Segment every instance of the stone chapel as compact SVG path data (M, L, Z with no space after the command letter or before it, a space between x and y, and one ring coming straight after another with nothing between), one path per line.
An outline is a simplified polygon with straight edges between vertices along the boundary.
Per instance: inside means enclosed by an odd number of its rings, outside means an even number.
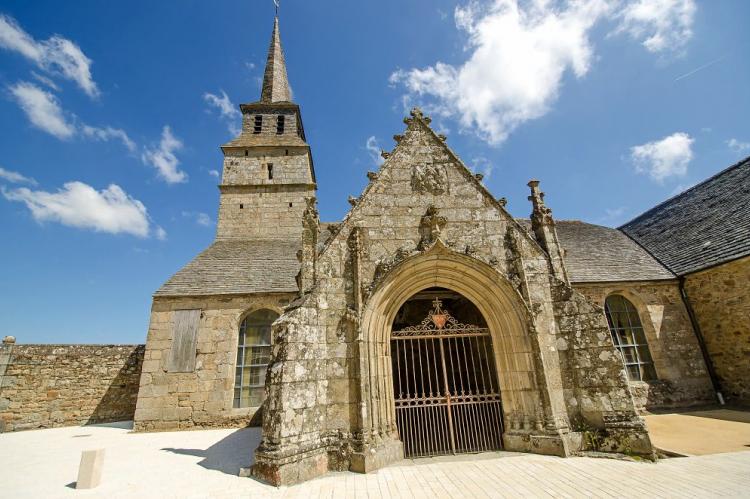
M529 182L530 218L517 220L482 183L482 177L466 167L419 109L411 111L378 172L368 172L369 183L340 222L321 222L316 207L316 176L299 105L292 100L276 17L259 101L241 105L242 129L239 136L224 145L216 241L167 281L154 295L135 415L135 430L142 431L262 424L262 442L256 450L247 448L248 473L276 485L300 482L332 470L372 471L402 458L503 449L566 456L593 451L652 457L654 452L640 411L647 408L715 402L721 378L732 393L747 394L748 387L730 384L737 376L713 365L700 328L711 329L685 299L685 275L703 268L696 264L685 274L671 266L671 258L649 248L648 240L662 237L658 210L619 230L581 222L555 220L536 179ZM734 167L747 187L750 161ZM715 264L734 259L721 254Z

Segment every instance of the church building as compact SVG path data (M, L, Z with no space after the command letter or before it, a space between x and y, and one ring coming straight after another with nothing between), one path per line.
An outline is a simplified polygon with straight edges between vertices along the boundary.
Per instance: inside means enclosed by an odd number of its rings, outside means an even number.
M246 453L251 475L276 485L297 483L333 470L372 471L403 458L500 450L570 456L592 451L653 458L654 452L641 412L646 409L713 403L721 396L750 400L750 338L748 282L750 278L750 160L746 160L617 229L580 222L554 220L538 180L528 182L530 218L517 220L450 148L446 137L431 129L430 118L415 108L394 131L395 146L378 171L368 172L369 183L340 222L320 222L316 204L316 180L311 149L306 140L300 106L292 101L277 17L274 24L259 101L243 105L241 135L225 144L216 240L154 293L135 416L136 431L262 425L262 444Z

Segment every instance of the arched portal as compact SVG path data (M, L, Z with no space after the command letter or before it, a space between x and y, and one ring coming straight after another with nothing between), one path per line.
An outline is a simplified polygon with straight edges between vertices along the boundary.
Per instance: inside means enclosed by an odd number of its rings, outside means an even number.
M540 385L544 380L538 343L530 331L533 326L530 313L524 304L524 300L510 282L489 265L475 258L449 249L439 239L431 248L420 254L406 259L390 269L370 294L362 313L361 326L362 342L360 350L362 409L359 413L358 428L366 445L378 446L382 442L401 441L397 426L391 336L396 317L403 304L416 294L430 288L443 288L459 294L472 303L479 312L487 327L490 336L502 404L503 442L505 449L518 450L528 447L519 432L526 434L533 429L543 428L547 418L553 418L552 408L545 391Z
M444 288L432 287L416 293L401 306L393 322L390 341L396 422L406 457L414 457L458 453L498 450L502 448L502 411L499 385L494 358L492 340L486 321L475 305L460 294Z

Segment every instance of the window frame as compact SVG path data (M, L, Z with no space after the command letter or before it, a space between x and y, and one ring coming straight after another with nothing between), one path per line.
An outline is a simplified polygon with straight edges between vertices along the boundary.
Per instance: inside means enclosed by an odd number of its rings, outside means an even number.
M648 342L644 326L636 306L626 297L620 294L612 294L606 297L604 306L607 323L613 345L621 355L624 365L628 381L633 382L650 382L658 380L655 363ZM613 303L620 300L620 304ZM615 322L614 317L620 320ZM616 307L621 304L621 308Z
M237 342L235 366L235 379L233 387L233 399L232 406L234 410L260 407L265 399L265 384L266 370L269 363L272 343L271 328L272 323L280 316L279 312L270 308L261 308L252 311L243 316L239 323L237 330L238 337ZM255 343L248 343L249 336L248 329L252 327L259 328ZM256 355L266 362L257 362ZM254 383L253 378L256 374L260 378ZM257 355L256 349L262 349ZM262 392L258 399L258 391ZM247 396L243 395L247 389ZM263 342L266 337L268 342ZM249 358L250 362L246 363Z

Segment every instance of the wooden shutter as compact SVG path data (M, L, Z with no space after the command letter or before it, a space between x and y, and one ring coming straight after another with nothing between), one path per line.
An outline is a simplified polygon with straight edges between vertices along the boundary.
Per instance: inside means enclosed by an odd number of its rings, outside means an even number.
M169 357L167 367L168 372L193 372L195 368L197 336L201 310L199 309L190 309L188 310L178 310L174 311L174 319L173 338Z

